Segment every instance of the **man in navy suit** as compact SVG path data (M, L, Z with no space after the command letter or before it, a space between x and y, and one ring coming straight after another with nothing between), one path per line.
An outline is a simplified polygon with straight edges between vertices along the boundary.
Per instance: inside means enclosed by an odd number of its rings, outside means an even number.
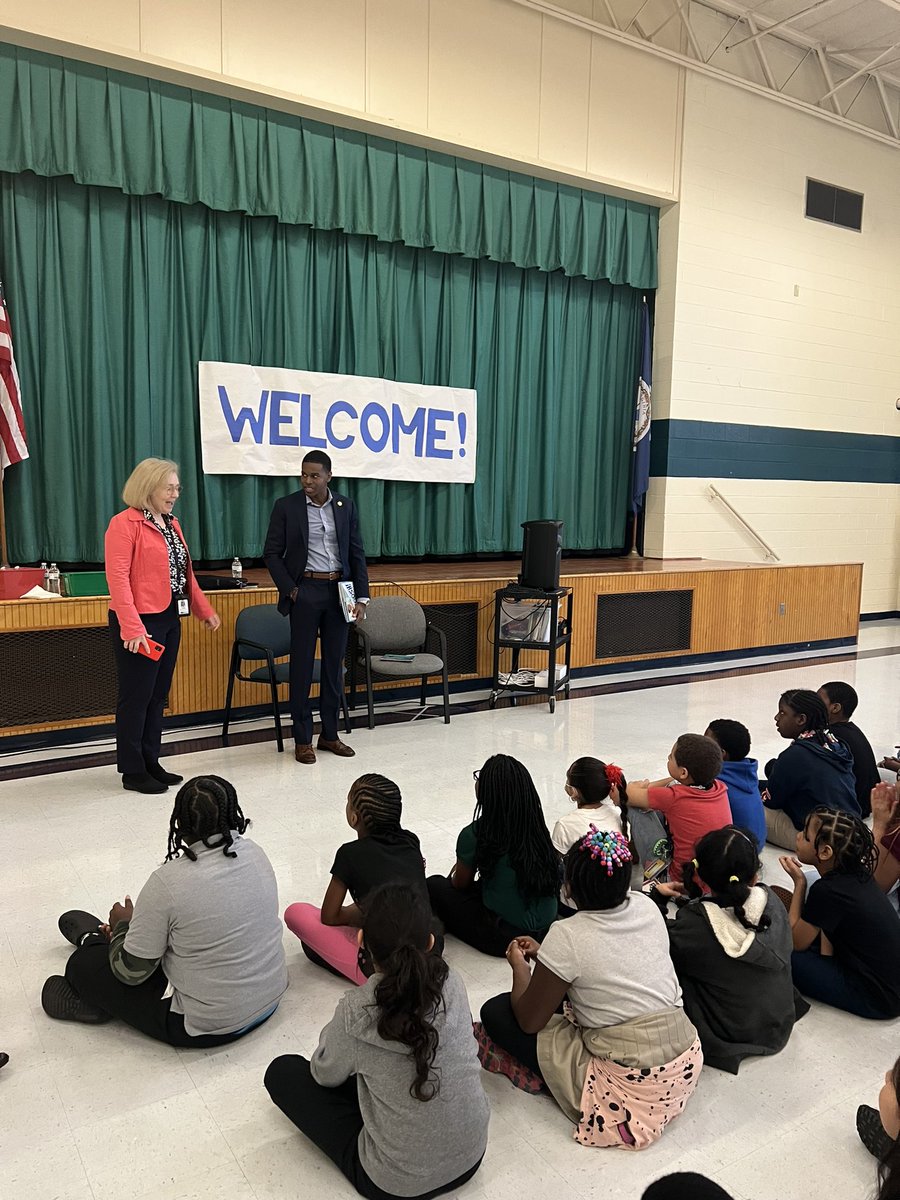
M265 563L279 591L279 611L291 618L290 700L297 762L315 764L316 754L312 742L312 708L309 697L317 637L321 647L320 706L321 732L316 748L348 758L356 753L338 738L338 720L348 628L338 593L338 580L352 580L356 600L355 619L363 619L369 601L367 568L355 503L349 498L330 492L331 460L323 451L311 451L304 457L301 468L301 490L275 502L263 550Z

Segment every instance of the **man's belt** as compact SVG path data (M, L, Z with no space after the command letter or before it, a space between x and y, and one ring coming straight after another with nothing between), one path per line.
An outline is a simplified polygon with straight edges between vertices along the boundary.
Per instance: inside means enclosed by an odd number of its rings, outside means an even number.
M342 573L338 571L330 572L326 572L304 571L304 577L318 580L337 581L341 579Z

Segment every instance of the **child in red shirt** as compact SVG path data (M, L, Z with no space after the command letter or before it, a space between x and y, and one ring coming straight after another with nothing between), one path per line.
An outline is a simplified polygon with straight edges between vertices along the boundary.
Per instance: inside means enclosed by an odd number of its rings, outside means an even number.
M693 858L695 844L703 835L733 823L726 785L717 778L722 768L722 751L715 741L700 734L683 734L677 740L668 758L667 767L669 777L653 782L647 780L627 785L628 804L637 808L652 809L661 813L666 819L673 842L673 859L669 872L670 882L681 883L683 866Z

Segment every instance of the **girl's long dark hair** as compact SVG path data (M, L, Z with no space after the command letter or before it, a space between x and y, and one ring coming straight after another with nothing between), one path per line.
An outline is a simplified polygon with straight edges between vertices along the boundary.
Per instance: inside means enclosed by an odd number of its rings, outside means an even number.
M891 1142L890 1147L880 1160L878 1170L878 1178L879 1188L877 1200L900 1200L900 1139L896 1139ZM900 1105L900 1057L894 1064L892 1075L892 1085Z
M533 898L555 895L559 887L559 858L553 846L544 818L539 796L527 768L513 757L497 753L486 761L478 776L478 798L475 810L476 836L475 866L482 879L490 879L501 857L506 854L514 871L520 895Z
M695 859L683 865L683 882L690 898L698 898L704 895L695 877L698 873L717 898L724 901L726 906L733 909L736 917L745 928L760 933L771 925L771 919L763 913L758 924L753 924L745 915L744 906L750 894L753 880L760 868L757 844L751 832L732 825L707 833L695 846Z
M414 1099L428 1102L439 1092L439 1081L433 1067L439 1041L435 1018L443 1003L443 987L450 969L441 956L428 952L432 916L426 893L412 884L386 884L372 892L365 903L362 925L364 944L381 974L374 993L378 1014L377 1031L384 1040L398 1042L409 1047L415 1064L415 1076L409 1090Z
M628 814L627 782L621 769L613 764L607 764L593 757L581 757L572 763L567 772L567 783L579 791L588 805L598 805L615 791L620 814L621 830L626 838L630 837Z

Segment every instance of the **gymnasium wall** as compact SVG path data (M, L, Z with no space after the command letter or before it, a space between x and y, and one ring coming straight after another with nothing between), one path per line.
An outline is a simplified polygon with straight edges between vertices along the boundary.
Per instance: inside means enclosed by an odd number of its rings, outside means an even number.
M894 405L900 390L900 230L896 218L897 151L750 93L692 74L687 81L680 204L663 215L654 389L654 477L648 502L647 554L761 560L763 553L722 506L707 497L711 481L787 562L864 561L863 612L900 608L900 417ZM808 220L803 216L807 176L865 193L862 233Z

